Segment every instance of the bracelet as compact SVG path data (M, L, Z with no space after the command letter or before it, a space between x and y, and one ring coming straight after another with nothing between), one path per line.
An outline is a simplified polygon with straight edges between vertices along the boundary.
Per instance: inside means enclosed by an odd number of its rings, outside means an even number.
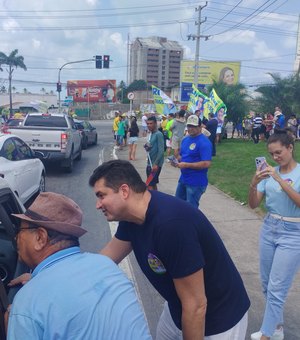
M250 188L254 190L255 191L257 191L257 186L255 186L252 184L250 184Z

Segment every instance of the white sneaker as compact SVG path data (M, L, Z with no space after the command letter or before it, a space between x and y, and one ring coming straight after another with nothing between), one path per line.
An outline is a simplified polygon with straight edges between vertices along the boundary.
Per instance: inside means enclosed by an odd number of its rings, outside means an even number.
M284 338L284 336L283 327L279 328L281 329L276 329L274 333L271 337L270 340L283 340ZM259 332L252 333L251 336L251 340L260 340L262 335L263 335L261 331L257 331Z

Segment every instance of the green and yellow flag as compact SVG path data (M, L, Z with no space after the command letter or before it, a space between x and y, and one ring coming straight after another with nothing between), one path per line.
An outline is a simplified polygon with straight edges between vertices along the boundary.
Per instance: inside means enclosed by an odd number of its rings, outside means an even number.
M152 86L152 91L154 102L156 108L156 112L162 115L167 115L170 113L174 113L178 110L176 106L171 99L171 98L166 95L162 90L157 87L153 85Z
M193 84L192 83L192 88L193 90L191 94L190 93L190 97L188 105L187 110L193 113L195 113L196 110L200 110L200 116L201 120L204 116L208 117L206 115L207 113L205 109L205 106L207 102L209 99L206 95L199 91L197 87Z

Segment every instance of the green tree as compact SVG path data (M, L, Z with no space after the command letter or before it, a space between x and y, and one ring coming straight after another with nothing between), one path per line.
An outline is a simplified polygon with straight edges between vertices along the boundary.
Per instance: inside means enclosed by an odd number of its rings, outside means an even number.
M285 78L281 78L280 75L276 74L269 73L273 80L273 85L267 85L261 86L255 91L260 93L261 95L256 101L260 110L263 112L274 112L275 105L281 108L285 115L289 116L292 113L300 113L300 83L299 74L294 74Z
M145 81L141 79L142 80L135 80L129 85L127 89L128 91L129 92L143 90L147 90L148 87L146 82Z
M25 87L23 90L24 95L25 94L29 93L28 92L28 91Z
M45 88L41 88L41 90L40 90L42 93L43 94L47 93L46 92Z
M124 103L124 101L127 97L127 93L128 93L125 82L123 81L122 80L117 88L117 92L116 97L117 95L117 100L118 100L122 103Z
M5 86L1 86L0 91L0 93L6 93L6 87Z
M213 81L212 85L208 86L208 93L214 88L219 97L223 100L227 108L227 120L236 123L242 120L246 113L249 109L249 97L246 91L245 85L238 83L234 85L227 85L221 81Z
M10 115L11 117L13 113L12 108L12 76L14 69L15 69L19 67L25 70L26 72L27 68L24 62L24 57L19 55L18 54L18 49L15 49L8 55L2 52L0 52L0 65L7 65L8 67L8 75L9 85L8 92L9 90L10 110Z

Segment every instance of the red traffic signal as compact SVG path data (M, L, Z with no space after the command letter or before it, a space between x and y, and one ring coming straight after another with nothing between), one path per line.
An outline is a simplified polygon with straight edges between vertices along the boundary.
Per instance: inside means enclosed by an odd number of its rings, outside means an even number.
M104 55L103 58L103 68L109 68L110 56L108 55Z

